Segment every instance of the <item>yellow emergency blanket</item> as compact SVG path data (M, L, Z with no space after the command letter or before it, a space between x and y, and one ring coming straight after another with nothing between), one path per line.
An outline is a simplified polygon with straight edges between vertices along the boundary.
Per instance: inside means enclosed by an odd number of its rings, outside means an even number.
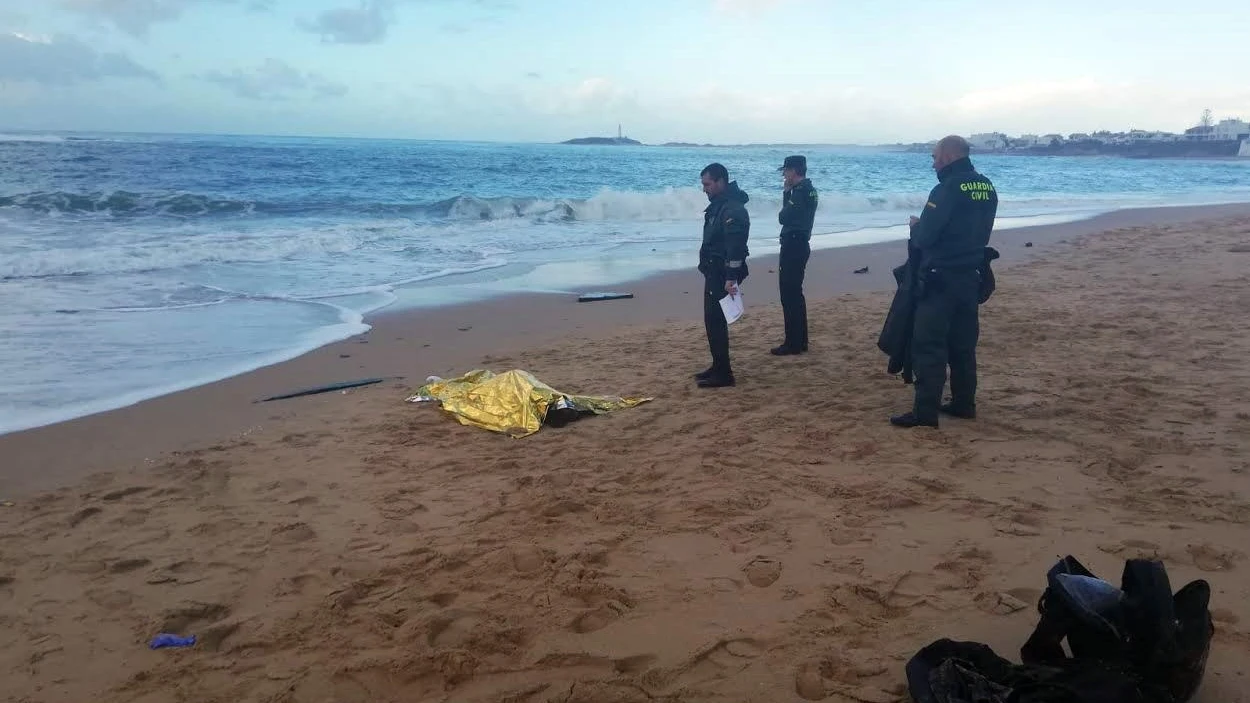
M589 412L597 415L636 406L652 398L572 395L555 390L525 371L516 369L497 375L487 370L475 370L455 379L435 379L419 389L406 402L440 401L443 408L463 424L503 433L519 438L538 432L548 417L548 412L570 414Z

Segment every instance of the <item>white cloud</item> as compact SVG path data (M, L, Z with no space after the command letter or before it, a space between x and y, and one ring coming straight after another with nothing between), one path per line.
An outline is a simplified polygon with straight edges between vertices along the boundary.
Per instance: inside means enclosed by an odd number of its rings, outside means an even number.
M748 14L770 9L789 1L787 0L714 0L714 8L719 11L737 14Z
M41 36L19 33L0 34L0 81L28 82L49 85L67 85L109 78L139 78L159 80L156 74L137 64L123 53L101 52L71 36Z
M193 6L211 3L234 3L240 0L59 0L61 7L112 24L121 30L136 36L145 36L153 24L176 20L187 10ZM265 11L271 8L274 0L243 0L249 9L255 11Z
M300 26L307 31L320 35L325 43L351 44L365 44L380 43L385 39L390 25L394 20L394 0L362 0L357 7L336 8L324 11L311 22L302 22Z
M341 97L348 92L347 86L330 80L314 72L302 72L281 60L270 58L258 66L248 70L235 69L227 73L212 71L202 78L232 91L237 95L246 99L280 101L300 97L317 97L326 98Z

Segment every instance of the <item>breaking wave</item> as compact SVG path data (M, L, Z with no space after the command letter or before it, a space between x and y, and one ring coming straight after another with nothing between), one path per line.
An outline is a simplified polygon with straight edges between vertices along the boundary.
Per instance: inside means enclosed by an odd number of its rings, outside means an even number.
M672 188L658 192L621 191L606 189L588 198L484 197L466 194L430 203L412 202L366 202L344 199L280 203L222 198L196 193L138 193L124 190L80 193L61 191L0 195L0 209L9 208L40 214L95 214L118 217L161 216L179 218L268 215L297 217L332 214L371 217L404 217L455 222L509 220L527 220L537 222L583 221L619 221L652 222L697 219L708 201L697 188ZM822 194L821 211L852 213L916 209L924 204L924 193L871 195ZM775 212L781 203L777 193L755 198L748 203L749 210Z

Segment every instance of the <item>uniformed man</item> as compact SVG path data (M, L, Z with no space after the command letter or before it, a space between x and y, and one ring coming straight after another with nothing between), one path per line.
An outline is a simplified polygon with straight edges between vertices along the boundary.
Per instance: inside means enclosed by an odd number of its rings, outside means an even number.
M709 201L705 214L698 270L704 275L703 304L705 328L713 365L707 370L696 375L697 385L702 388L734 386L735 378L730 364L728 324L719 301L727 295L738 294L738 286L747 276L748 241L750 224L745 204L749 198L729 176L726 166L712 162L701 171L702 187Z
M783 312L785 334L783 343L771 350L772 354L780 356L804 353L808 350L807 313L803 287L806 266L811 254L810 241L818 200L817 191L806 176L807 167L805 155L787 156L779 169L783 174L783 189L782 206L778 218L781 225L779 262L778 267L780 300Z
M890 418L894 425L902 427L938 427L939 413L970 419L976 416L976 347L979 335L978 311L981 270L996 215L998 196L991 181L976 171L969 158L969 142L955 135L941 139L932 152L933 166L940 184L933 188L920 217L912 217L910 239L919 254L919 286L912 339L912 354L916 385L912 412ZM951 402L941 405L948 363L950 367Z

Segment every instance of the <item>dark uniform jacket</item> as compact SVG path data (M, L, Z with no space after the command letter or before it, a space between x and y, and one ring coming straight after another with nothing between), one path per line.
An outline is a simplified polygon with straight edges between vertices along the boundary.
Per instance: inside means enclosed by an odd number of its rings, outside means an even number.
M809 179L805 178L784 192L782 206L778 219L782 226L780 238L783 244L788 241L810 241L815 216L818 204L818 193Z
M725 280L744 281L748 274L746 260L749 255L748 244L750 223L745 204L749 199L748 194L739 188L736 181L731 181L721 195L711 200L705 211L702 243L699 254L699 271L706 276L723 276Z
M998 204L998 196L991 181L976 171L968 158L962 158L946 166L938 172L939 183L930 193L919 222L911 233L911 241L920 253L920 265L926 269L969 269L979 267L983 260L985 248L989 243Z
M884 325L878 339L878 348L888 356L888 373L892 375L901 373L904 383L912 383L914 379L911 360L911 340L914 323L914 312L916 300L918 265L917 261L918 255L912 243L908 241L908 260L902 265L892 270L896 281L897 289L888 311Z

